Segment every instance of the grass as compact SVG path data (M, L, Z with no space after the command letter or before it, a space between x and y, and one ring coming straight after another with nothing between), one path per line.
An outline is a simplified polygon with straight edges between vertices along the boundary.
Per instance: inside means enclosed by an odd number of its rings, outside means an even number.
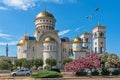
M32 74L31 77L34 78L58 78L63 77L62 74L58 73L59 72L49 71L44 71L40 72L36 74Z

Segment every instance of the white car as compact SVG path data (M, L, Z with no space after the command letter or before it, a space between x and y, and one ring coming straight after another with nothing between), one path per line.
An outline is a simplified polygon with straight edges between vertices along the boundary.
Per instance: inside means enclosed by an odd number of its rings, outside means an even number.
M29 76L33 73L32 72L31 70L17 70L19 71L11 72L11 76Z

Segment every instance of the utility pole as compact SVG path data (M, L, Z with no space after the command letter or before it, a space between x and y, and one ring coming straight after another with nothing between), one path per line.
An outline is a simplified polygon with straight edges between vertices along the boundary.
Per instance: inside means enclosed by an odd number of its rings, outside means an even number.
M89 23L91 29L92 27L93 19L94 14L100 9L98 8L96 8L91 15L85 17L88 19L90 19L90 25ZM90 54L92 54L92 40L93 34L92 33L92 29L91 30L90 39Z

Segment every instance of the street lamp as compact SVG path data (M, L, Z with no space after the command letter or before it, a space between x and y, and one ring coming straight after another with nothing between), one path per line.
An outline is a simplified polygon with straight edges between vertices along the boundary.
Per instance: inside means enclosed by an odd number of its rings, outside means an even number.
M98 8L96 8L95 11L92 11L94 12L90 15L85 17L88 19L90 19L90 27L92 28L93 17L95 13L96 12L100 9ZM92 37L93 35L91 30L90 39L91 39L90 42L90 55L92 52Z

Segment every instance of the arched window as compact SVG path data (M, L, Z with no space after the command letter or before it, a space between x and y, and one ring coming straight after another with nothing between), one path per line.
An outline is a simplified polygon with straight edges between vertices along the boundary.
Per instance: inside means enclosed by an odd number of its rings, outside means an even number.
M49 46L47 44L47 50L49 50Z
M50 45L50 50L52 50L52 45Z
M94 37L97 37L97 34L95 32Z
M97 53L97 47L95 47L95 53Z
M86 38L85 41L88 42L88 38Z
M104 48L102 46L100 49L100 53L103 53L104 52Z
M33 53L34 51L34 46L33 48Z

